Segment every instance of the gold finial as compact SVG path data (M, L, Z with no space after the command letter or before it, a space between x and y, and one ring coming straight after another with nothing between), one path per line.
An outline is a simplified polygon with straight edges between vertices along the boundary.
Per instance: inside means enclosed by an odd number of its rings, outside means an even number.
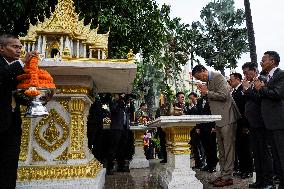
M131 60L135 59L134 58L133 50L131 48L127 55L127 59Z

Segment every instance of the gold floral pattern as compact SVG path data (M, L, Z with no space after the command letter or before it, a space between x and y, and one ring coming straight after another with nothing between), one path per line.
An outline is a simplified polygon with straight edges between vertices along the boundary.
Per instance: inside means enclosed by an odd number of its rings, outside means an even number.
M49 115L45 116L36 126L34 132L34 136L36 140L41 147L49 152L51 152L59 148L67 139L69 135L68 125L66 123L62 117L57 113L55 109L51 109ZM55 132L54 128L52 129L49 129L50 126L54 127L57 122L58 125L61 129L60 134ZM45 131L41 131L45 124L49 124L49 127L47 127Z

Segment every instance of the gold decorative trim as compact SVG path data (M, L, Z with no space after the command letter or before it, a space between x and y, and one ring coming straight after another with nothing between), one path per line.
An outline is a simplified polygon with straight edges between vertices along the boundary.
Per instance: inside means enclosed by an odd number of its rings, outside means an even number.
M68 113L69 111L69 101L71 100L65 99L57 99L56 101L63 107L67 110Z
M41 120L36 126L34 132L34 136L36 140L41 147L49 152L51 152L55 150L61 146L67 139L69 135L68 125L66 123L62 117L57 113L55 109L52 109L49 111L49 115L41 119ZM49 122L53 122L53 120L61 126L63 132L61 137L57 136L57 138L53 138L54 141L56 141L52 144L48 144L46 140L47 135L50 133L44 132L42 137L40 133L41 132L41 128ZM45 129L48 130L48 129L49 128ZM51 134L50 137L52 137Z
M133 130L135 142L135 146L137 147L141 147L145 145L143 143L144 132L146 131L140 130Z
M32 154L32 161L37 162L42 161L46 161L46 159L45 159L41 156L40 156L36 150L37 149L33 149Z
M177 155L186 154L190 154L191 152L189 149L190 145L188 143L190 139L190 132L193 127L172 127L170 128L166 128L165 130L166 134L166 138L168 147L167 147L169 152L170 151L173 154Z
M102 165L95 159L94 159L87 164L75 165L62 165L40 166L27 166L19 167L18 169L17 176L17 180L20 181L42 180L60 179L64 179L85 178L95 178L98 172L102 169Z
M21 106L20 109L21 109L22 125L22 130L21 145L20 149L21 149L19 157L19 161L26 161L28 154L28 153L29 135L31 123L31 118L27 118L24 116L26 111L26 107L25 106Z
M71 86L59 85L58 84L57 89L59 89L59 93L57 94L85 94L91 96L92 92L92 91L90 88L86 87L78 86L77 85Z
M71 152L73 153L69 153L68 156L69 159L85 159L86 156L84 152Z
M67 148L60 154L62 155L60 155L54 159L56 161L60 161L69 159L68 158L68 148Z
M71 137L70 144L70 151L68 155L69 159L83 159L85 158L85 154L83 149L84 135L84 118L83 113L85 106L85 102L83 98L71 98L70 108L71 114L71 124L70 133Z

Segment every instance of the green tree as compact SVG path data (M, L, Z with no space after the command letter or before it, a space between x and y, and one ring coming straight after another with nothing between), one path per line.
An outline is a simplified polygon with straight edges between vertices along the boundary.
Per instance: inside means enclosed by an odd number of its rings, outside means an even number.
M242 26L245 19L245 15L243 10L239 9L235 10L234 0L220 0L216 2L211 2L206 5L201 11L201 15L200 16L203 22L204 23L196 22L192 25L196 25L202 37L202 38L199 42L198 46L196 53L203 58L208 66L212 66L215 70L220 70L223 75L225 68L235 68L237 65L237 59L239 59L243 53L248 51L247 44L247 37L246 28Z
M172 98L173 93L168 82L179 74L180 70L180 65L184 65L189 57L183 51L183 33L187 26L181 23L179 18L170 19L170 7L164 4L160 9L155 0L74 0L76 12L80 13L80 19L85 18L85 23L93 22L91 27L96 28L99 24L99 32L104 33L110 30L109 43L109 58L125 58L131 48L136 55L140 49L143 53L143 61L138 63L137 77L135 81L135 90L137 94L142 93L141 98L145 99L150 108L154 103L153 97L162 91L170 98ZM30 23L35 24L38 18L41 22L46 14L48 18L50 11L54 10L57 0L7 0L0 2L1 12L6 14L0 19L1 32L11 32L17 35L21 33L25 34Z

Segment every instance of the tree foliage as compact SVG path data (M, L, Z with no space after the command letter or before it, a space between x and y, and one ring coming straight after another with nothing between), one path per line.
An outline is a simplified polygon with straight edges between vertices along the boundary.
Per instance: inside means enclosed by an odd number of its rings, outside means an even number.
M237 65L237 59L239 59L243 53L248 51L247 42L247 37L246 28L242 26L245 19L245 15L243 10L239 9L235 10L234 0L221 0L223 1L212 2L208 3L201 11L201 15L200 16L203 22L194 22L192 27L196 27L200 33L202 37L199 42L198 46L196 53L206 60L207 65L212 67L217 70L220 70L224 75L224 68L235 68Z

